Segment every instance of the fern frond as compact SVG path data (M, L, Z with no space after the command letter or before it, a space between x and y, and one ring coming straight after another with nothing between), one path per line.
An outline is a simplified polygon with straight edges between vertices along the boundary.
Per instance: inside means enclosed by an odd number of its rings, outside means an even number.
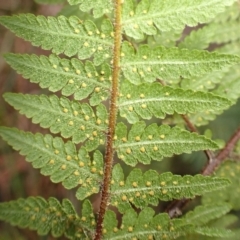
M179 219L171 220L168 215L169 214L164 213L154 216L155 213L153 209L146 207L138 215L133 209L129 209L125 212L123 216L122 221L120 228L117 227L116 214L112 211L107 211L104 221L104 230L103 240L119 240L126 239L130 240L135 239L175 239L182 235L186 235L187 232L193 228L188 224L183 225L181 220L179 225Z
M35 55L6 54L5 57L6 61L19 73L32 82L39 83L41 88L48 88L50 91L55 92L61 90L64 96L68 96L74 94L74 100L81 100L87 98L91 93L90 102L91 105L97 105L108 97L110 89L110 82L111 70L109 65L105 64L101 66L101 71L98 72L92 63L88 61L84 64L76 58L72 58L71 60L66 59L62 59L54 55L50 55L50 57L41 56L39 57Z
M188 79L183 79L180 84L181 84L181 87L185 89L193 89L197 91L202 91L207 92L211 89L214 89L218 83L222 82L222 78L230 71L230 68L229 67L225 67L219 71L216 71L206 74L202 76ZM237 66L238 65L234 65L233 67Z
M230 204L226 203L213 203L215 204L210 204L197 206L194 210L187 213L183 218L186 222L190 223L194 223L196 225L203 225L213 220L221 217L230 211L232 207L231 206Z
M193 49L206 49L210 44L211 43L215 43L220 44L238 40L240 37L239 30L239 26L240 22L238 21L233 21L231 22L227 22L219 24L220 23L212 23L196 31L192 31L191 34L186 37L183 42L181 42L178 46L182 48Z
M230 69L225 75L222 79L221 84L215 89L214 89L213 93L218 94L222 96L225 96L234 103L237 101L240 96L240 70L239 65L237 65L230 68Z
M80 10L84 12L87 12L93 9L93 16L96 18L98 18L105 14L109 14L112 12L113 8L113 1L109 0L68 0L69 4L74 5L80 4Z
M232 54L236 54L240 55L240 40L234 42L224 45L224 46L219 48L218 51L218 52L223 53Z
M68 239L79 239L86 238L86 234L90 236L94 231L93 227L92 222L95 222L94 216L92 212L92 208L89 201L84 201L82 208L82 217L80 218L76 213L74 208L69 200L64 199L61 205L57 199L53 198L49 198L47 201L40 197L30 197L26 199L20 199L16 201L12 201L4 203L0 203L0 219L8 222L13 225L18 226L22 228L29 228L33 230L36 230L39 235L47 235L51 230L51 234L55 237L58 237L64 234ZM89 215L85 215L86 212Z
M61 182L66 189L71 189L79 185L79 187L76 193L76 197L81 200L99 191L99 183L101 182L103 171L103 159L102 154L98 151L94 151L93 160L91 161L87 151L83 147L77 152L74 144L70 141L64 143L62 139L58 137L54 138L49 134L44 136L39 133L35 135L31 133L20 131L16 129L1 127L0 130L0 136L12 146L16 150L20 151L20 154L26 156L26 160L32 163L34 168L41 168L41 173L44 175L50 176L51 181L56 183Z
M239 6L239 2L238 1L234 1L236 2L230 6L226 7L226 9L221 13L216 16L213 20L213 22L217 22L219 23L223 22L221 23L228 21L233 21L239 18L240 16Z
M190 78L194 76L198 76L215 71L239 62L240 58L238 56L232 55L220 54L216 52L211 53L206 51L171 48L160 47L151 49L146 45L143 45L139 47L136 53L133 48L128 42L124 42L122 46L122 54L121 65L125 78L134 84L139 84L142 82L152 82L159 78L164 81L171 83L174 81L180 81L180 76L183 78Z
M169 201L175 199L192 198L214 190L223 188L229 185L230 183L227 179L212 177L208 177L201 175L192 176L188 175L182 176L178 175L174 175L170 172L159 174L155 171L149 170L144 173L139 169L136 168L132 170L125 181L123 171L120 165L116 164L113 170L113 173L111 189L111 201L113 205L117 207L120 212L124 212L133 205L139 208L145 207L149 204L157 206L160 200L165 201ZM228 204L226 207L222 206L222 212L230 208ZM198 211L194 214L198 215ZM212 214L209 218L214 216ZM207 215L206 211L205 215Z
M167 125L163 125L159 126L156 124L152 124L146 127L146 124L143 122L139 122L133 125L127 136L127 127L123 123L119 123L116 128L115 147L119 158L129 165L134 166L139 162L145 164L149 164L152 159L159 161L164 157L169 157L174 154L189 153L195 151L209 149L213 150L218 148L217 144L204 136L197 135L196 133L191 133L187 131L177 127L171 128Z
M207 111L197 113L195 114L188 114L189 119L190 119L193 124L198 127L203 126L207 124L211 121L215 120L217 116L221 114L223 112L221 111L216 111L212 112L211 110L205 110Z
M195 233L205 236L212 237L217 237L225 239L231 238L235 236L234 232L230 231L232 230L218 228L206 227L200 227L198 228L194 229Z
M176 45L177 40L179 40L180 39L182 35L182 31L172 31L164 32L158 31L158 33L156 35L150 36L147 37L147 41L149 46L154 47L160 46L159 45L160 42L161 44L161 46L168 47L175 47Z
M22 14L9 17L10 16L0 16L0 23L9 29L17 35L31 42L35 46L40 46L44 49L48 50L52 49L53 53L59 54L62 53L70 57L77 54L80 59L85 59L94 56L94 64L99 65L112 56L108 53L112 51L113 40L112 33L113 31L111 22L107 20L102 21L101 30L98 30L95 24L91 20L82 21L75 16L71 16L68 20L65 16L60 16L56 18L53 17L35 16L31 14Z
M236 65L231 67L228 71L224 72L223 71L218 74L215 79L211 78L208 79L212 79L204 82L199 78L195 82L191 81L188 81L183 84L184 80L182 83L183 86L187 88L195 88L193 87L197 85L197 83L201 83L203 84L197 86L200 88L203 90L207 89L210 85L207 83L211 82L211 86L214 87L216 83L221 82L221 84L216 87L212 91L212 93L228 98L231 102L231 106L232 105L237 101L240 96L240 74L239 65ZM221 114L223 110L212 110L210 107L208 110L199 112L194 114L188 114L189 118L190 118L192 123L193 123L197 126L202 126L208 124L209 121L213 121L216 117L216 116ZM201 78L203 79L208 80L205 78ZM212 75L208 75L209 77ZM189 83L188 87L187 83Z
M120 96L118 106L120 110L120 115L128 120L129 123L134 123L140 120L138 118L150 119L154 116L158 118L165 118L166 114L172 114L175 112L179 114L193 113L206 110L211 109L211 111L217 110L221 110L230 106L231 102L226 99L210 93L198 92L190 90L185 90L178 88L172 88L167 86L163 86L158 83L146 84L142 84L137 86L132 84L127 81L124 81L121 86L120 92Z
M202 199L203 204L208 204L212 202L217 202L221 203L222 202L229 202L234 210L239 210L240 208L239 193L240 195L240 181L239 177L240 171L240 163L233 162L229 161L225 161L216 172L217 176L221 177L225 177L229 179L231 182L230 186L229 186L221 191L215 191L211 193L205 194Z
M154 216L155 213L153 209L146 207L138 214L132 209L128 209L123 215L122 222L120 228L117 227L116 214L112 211L108 211L105 217L104 222L104 234L103 239L105 240L140 239L176 239L181 236L184 236L190 233L195 233L206 236L219 237L232 237L233 233L229 230L212 228L202 227L196 226L192 224L187 223L182 219L170 219L168 214L164 213L160 214Z
M104 105L101 104L97 106L95 115L92 108L87 104L81 104L76 101L71 101L66 98L59 98L54 95L50 96L42 95L29 95L7 93L3 95L5 100L22 114L26 115L26 117L31 118L33 123L39 123L42 128L49 128L52 133L59 133L65 138L73 137L72 138L73 143L78 143L87 140L85 144L87 150L90 151L96 148L101 144L104 144L105 138L105 133L107 126L106 122L107 118L107 111Z
M187 1L189 0L173 1L145 0L140 1L136 7L132 0L125 0L123 6L123 15L122 20L123 28L126 34L131 37L135 39L142 39L144 36L144 34L153 35L157 33L157 29L162 31L179 30L183 30L186 25L191 26L195 26L199 23L205 23L212 19L218 13L224 11L226 6L229 6L237 1L234 0L200 0L192 2Z

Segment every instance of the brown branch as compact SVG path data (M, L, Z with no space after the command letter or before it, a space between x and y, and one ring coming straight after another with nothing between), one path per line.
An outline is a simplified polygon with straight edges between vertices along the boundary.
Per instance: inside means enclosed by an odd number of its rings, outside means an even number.
M205 168L203 169L202 174L203 175L209 175L213 174L216 169L228 156L234 148L236 144L240 138L240 126L237 130L229 140L223 149L218 153L216 157L211 160L213 161L209 161ZM174 217L178 216L181 211L182 208L186 206L186 204L191 200L189 199L183 199L181 200L176 200L171 203L167 208L166 211L172 219L172 217Z
M237 130L229 140L223 149L219 152L214 161L213 161L206 165L206 166L202 172L203 175L211 175L220 164L224 161L234 148L236 144L240 138L240 126Z
M181 115L186 124L190 131L191 130L193 132L199 133L198 132L196 128L189 119L186 115ZM213 152L209 150L204 150L204 152L209 162L213 162L215 158L215 156Z
M104 170L104 175L101 192L101 198L100 209L98 215L97 223L96 227L95 240L100 240L102 236L103 222L106 211L108 206L110 195L110 185L112 169L114 152L113 143L115 130L117 110L117 105L116 105L118 94L118 86L120 71L120 59L121 39L122 41L121 34L121 8L122 0L115 0L114 2L115 10L114 15L115 19L114 24L115 29L114 36L113 62L112 69L113 67L112 76L112 84L110 101L109 114L109 122L106 145L105 161Z

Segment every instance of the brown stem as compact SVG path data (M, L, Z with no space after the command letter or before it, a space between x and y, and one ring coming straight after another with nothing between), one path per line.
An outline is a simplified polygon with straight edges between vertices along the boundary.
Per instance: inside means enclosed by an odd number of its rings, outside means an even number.
M186 115L181 115L186 124L190 131L191 130L193 132L199 133L198 132L196 128L189 119ZM215 157L214 153L212 151L208 150L204 150L204 152L207 157L209 162L210 162L214 161Z
M97 221L95 237L94 240L100 240L102 236L103 224L104 217L106 212L110 196L110 186L111 176L113 161L114 152L113 143L115 130L117 111L117 105L116 105L118 93L118 86L120 71L120 59L121 37L121 8L122 0L115 0L114 2L115 10L114 15L115 19L114 24L115 29L114 36L113 62L112 67L113 68L112 75L112 86L110 99L109 116L109 123L107 135L106 151L105 156L104 175L101 192L101 199L100 208Z
M240 127L239 127L232 137L229 140L223 149L219 152L217 156L210 161L208 163L202 172L202 175L211 175L216 169L226 158L234 148L236 144L240 138ZM178 200L174 201L167 207L166 211L169 215L171 217L175 217L181 210L190 200L188 199L181 199L183 200Z
M236 144L240 138L240 127L239 127L232 137L229 140L223 149L217 155L215 160L211 162L207 165L206 166L202 172L203 175L211 175L215 170L230 153L234 148Z

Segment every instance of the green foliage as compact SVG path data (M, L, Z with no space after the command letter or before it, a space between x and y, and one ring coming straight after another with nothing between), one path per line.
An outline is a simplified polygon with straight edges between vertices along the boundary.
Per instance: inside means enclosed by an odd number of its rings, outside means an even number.
M206 73L221 69L226 66L239 62L239 57L232 55L226 55L215 53L210 53L206 51L189 50L185 49L160 47L151 49L146 45L141 45L135 54L134 48L125 42L122 48L122 54L124 54L121 65L123 70L124 76L130 81L135 84L138 84L142 82L152 82L156 80L156 78L160 79L167 83L172 83L180 80L180 76L183 78L189 78L195 76L200 76Z
M149 207L145 208L138 214L132 209L128 209L123 216L122 222L120 228L117 227L117 223L115 213L111 211L108 211L104 222L104 226L105 234L103 239L113 240L120 239L132 239L134 235L138 239L178 239L183 235L185 240L187 234L193 234L204 235L204 239L207 236L218 237L225 238L229 236L233 237L233 234L228 230L216 228L207 228L196 222L192 222L190 223L184 219L170 219L166 213L155 215L154 210ZM227 211L226 206L222 205L222 210L220 206L219 207L222 212ZM192 213L195 214L195 209ZM214 219L215 217L211 217Z
M204 205L205 203L214 202L226 202L230 203L233 209L238 210L240 209L239 195L240 191L240 180L238 176L239 176L240 170L240 164L234 162L228 161L224 163L223 163L221 167L218 170L216 174L220 177L226 177L231 181L231 185L229 186L225 189L219 192L215 191L211 193L204 195L203 200L202 198Z
M76 213L74 208L69 200L64 199L61 205L57 199L53 198L49 198L47 201L40 197L30 197L26 199L19 199L16 201L12 201L0 204L0 219L4 220L12 224L12 225L16 225L22 228L26 228L27 227L33 230L37 230L39 235L47 235L51 230L51 234L55 237L58 237L64 234L68 239L81 239L85 234L89 235L94 231L92 221L95 222L94 216L92 212L92 207L89 201L84 201L82 208L82 217L80 218Z
M123 123L119 123L116 128L116 138L115 145L119 158L129 165L134 166L136 165L138 161L145 164L149 164L152 160L156 160L160 161L164 157L169 157L175 154L188 153L202 149L209 149L213 150L218 148L217 144L209 139L203 136L199 136L198 134L189 132L177 127L172 128L167 125L158 126L155 123L148 126L143 122L139 122L133 125L127 136L127 127Z
M71 5L75 5L80 4L80 10L84 11L82 12L87 12L93 9L93 16L96 18L100 17L105 14L109 14L112 12L113 8L113 2L110 0L68 0L68 1Z
M133 85L126 81L121 85L120 96L118 105L120 112L120 116L127 118L129 123L134 123L139 121L139 117L145 119L149 119L153 116L159 118L165 118L167 114L172 114L175 112L179 114L194 113L205 110L211 109L211 111L221 110L229 106L230 102L226 99L220 97L209 93L198 92L190 90L185 90L177 88L172 88L167 86L163 86L158 83L146 84L142 84L139 86Z
M184 239L235 239L234 232L238 233L238 229L229 230L230 224L239 221L235 214L227 214L232 210L239 210L239 164L235 162L239 157L239 148L235 149L229 161L221 165L215 176L191 175L174 175L174 167L167 169L158 162L169 162L166 158L195 151L205 151L209 161L207 167L219 160L219 154L212 152L221 148L216 142L207 137L197 133L195 127L206 124L235 103L240 95L240 59L239 34L240 13L236 0L184 0L180 1L144 0L68 0L69 4L61 0L36 0L37 3L66 3L58 17L48 17L25 14L0 17L0 23L18 36L45 50L51 50L53 54L46 56L7 53L4 59L20 74L31 82L39 84L40 88L47 88L53 95L39 95L15 93L3 93L5 101L36 124L49 130L51 134L34 134L7 127L0 127L0 136L45 176L49 176L52 182L57 183L61 182L64 188L76 190L76 198L81 201L93 195L101 200L94 203L95 212L89 200L83 201L80 218L69 200L64 199L61 205L54 197L47 201L39 197L32 197L0 204L0 219L20 227L36 230L40 236L51 233L55 238L64 235L67 239L82 240L104 240L127 239L131 240ZM162 202L177 200L191 199L203 195L202 204L178 218L171 219L171 211L166 210L169 214L160 212L164 211ZM190 34L186 36L185 26L192 27ZM183 163L175 159L175 164L183 168ZM180 212L182 207L177 207L174 211ZM228 144L223 150L228 151Z
M9 17L5 16L1 17L0 23L11 30L18 36L23 38L26 40L31 41L34 46L40 46L44 49L48 50L52 49L52 52L58 54L63 53L69 57L77 55L79 59L85 59L94 56L94 64L98 65L102 63L110 57L109 52L111 50L113 43L113 39L111 34L113 30L111 22L108 20L103 20L100 31L92 21L87 20L83 21L73 15L69 19L63 16L59 16L58 18L53 17L35 16L31 14L21 14L21 15ZM53 69L58 64L58 60L55 59L56 63L53 62Z
M50 128L50 131L54 133L60 133L65 138L72 137L72 142L77 143L82 142L88 139L86 143L86 149L89 151L93 150L100 144L104 143L103 131L106 131L106 125L107 113L104 105L98 105L95 115L92 108L87 104L80 104L76 101L71 101L66 98L58 98L57 96L53 95L49 97L45 95L38 96L36 95L18 94L8 93L3 96L7 102L13 106L23 114L25 114L28 118L32 118L33 123L39 123L44 128Z
M221 203L215 204L216 203L212 204L195 207L194 211L188 212L184 217L185 221L190 222L188 223L195 222L199 225L202 225L208 223L208 222L217 218L221 217L227 213L231 210L231 205L225 203Z
M151 0L143 0L135 7L134 0L125 0L123 6L123 27L127 35L136 39L142 39L144 36L144 34L153 35L157 33L157 29L162 31L179 30L183 30L186 25L191 26L195 26L199 23L206 23L211 19L218 13L223 11L225 6L229 6L235 2L234 0L211 0L207 1L203 0L192 1L186 0L170 2L165 1Z
M179 44L179 47L183 48L194 49L203 49L207 48L210 44L211 43L225 43L238 40L240 36L239 35L238 31L237 31L239 27L239 21L231 21L233 22L216 23L212 23L196 31L194 31L188 36L184 39L184 41ZM221 36L220 38L218 37Z
M99 191L99 182L101 182L103 171L103 163L102 154L98 151L94 152L94 156L92 162L85 148L82 148L77 152L74 144L70 141L64 143L60 137L54 138L50 135L46 135L44 136L40 134L33 135L32 133L27 133L16 129L6 128L1 128L0 133L3 139L9 143L15 150L19 150L22 155L26 156L26 160L32 163L34 168L41 168L41 173L44 175L51 176L51 181L56 182L62 182L63 186L68 189L71 189L77 186L79 187L76 193L76 197L81 200Z
M96 70L95 66L89 60L84 64L76 58L72 58L71 60L58 58L56 55L50 55L49 57L32 55L7 54L5 57L6 61L16 70L26 78L29 78L31 82L38 83L43 88L47 88L51 91L54 92L62 90L62 95L67 96L74 94L74 100L81 100L87 98L91 93L90 102L91 105L97 105L108 97L110 88L110 82L111 70L108 64L103 64L99 73ZM50 77L51 81L48 81Z
M200 175L191 176L189 175L182 176L178 175L174 175L170 172L159 174L155 171L151 170L146 171L144 175L140 169L135 169L131 171L125 181L124 178L124 174L122 169L119 164L114 166L113 173L112 186L111 188L112 196L111 200L112 204L116 206L120 212L124 212L132 205L133 205L139 208L146 206L149 204L156 206L158 205L159 200L165 201L169 201L175 199L192 198L198 195L202 195L203 193L223 188L229 185L229 180L213 177L208 177ZM186 222L188 219L186 217Z

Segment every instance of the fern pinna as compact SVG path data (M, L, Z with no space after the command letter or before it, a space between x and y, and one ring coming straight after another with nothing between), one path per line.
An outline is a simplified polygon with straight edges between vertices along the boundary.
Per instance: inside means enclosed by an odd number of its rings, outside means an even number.
M9 53L4 56L8 64L27 79L52 92L61 91L61 95L39 95L15 93L6 93L2 96L9 104L43 128L49 129L52 134L34 134L13 128L0 127L0 135L6 141L44 175L49 176L54 183L61 182L66 189L77 188L75 197L83 202L80 216L75 210L71 202L65 198L61 203L55 198L30 197L0 204L0 219L21 227L27 227L37 231L39 235L46 235L50 233L55 237L63 235L68 239L133 239L191 239L198 234L198 239L207 239L212 237L237 239L236 234L227 228L229 222L238 221L230 211L240 209L238 201L229 195L240 186L236 178L240 168L234 161L225 162L219 169L214 176L210 176L231 151L239 156L239 147L234 148L240 136L239 129L224 149L216 155L212 152L220 148L219 144L203 135L199 135L195 126L204 125L235 103L240 94L239 68L240 40L239 27L240 19L239 2L235 0L184 0L180 1L145 0L69 0L61 13L66 13L68 8L76 8L79 16L69 16L48 17L25 14L0 17L0 23L20 37L53 53L48 56ZM179 176L168 171L162 172L160 168L146 170L146 165L164 158L194 151L205 151L209 161L202 174ZM188 200L204 194L202 204L181 217L174 218ZM96 213L87 197L99 193L100 203ZM165 213L154 206L161 206L161 201L172 201ZM185 37L185 26L193 27L202 24ZM65 1L57 0L37 0L38 3L59 3ZM219 44L212 52L206 50L213 43ZM126 165L133 169L126 172Z

